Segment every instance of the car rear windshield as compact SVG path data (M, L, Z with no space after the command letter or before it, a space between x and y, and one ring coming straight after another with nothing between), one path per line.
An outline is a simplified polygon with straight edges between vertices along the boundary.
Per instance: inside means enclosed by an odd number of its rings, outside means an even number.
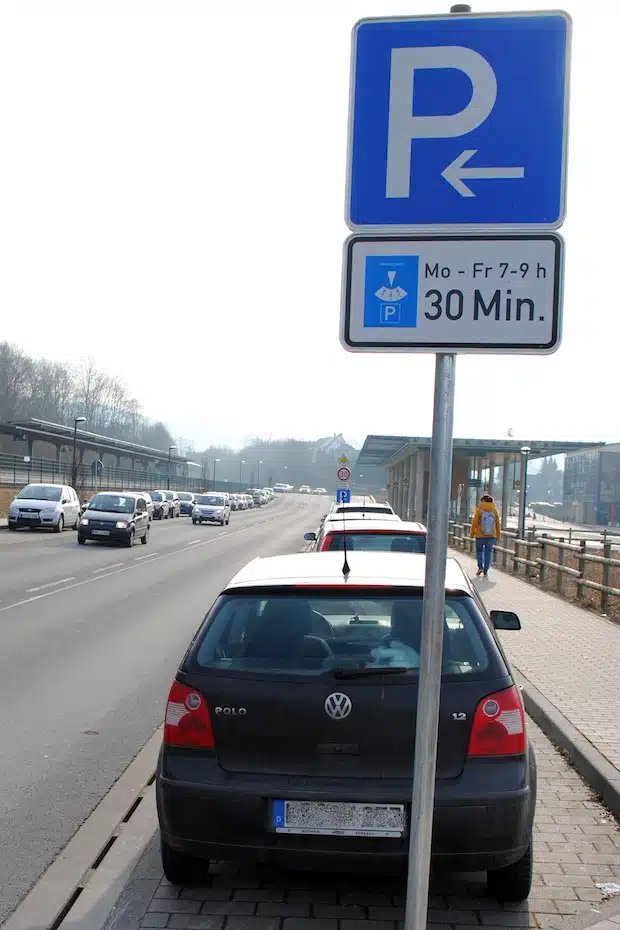
M122 495L111 494L98 494L92 499L88 505L88 510L95 511L125 513L133 513L135 506L135 498Z
M224 497L216 495L200 495L196 500L197 503L201 505L217 506L221 507L225 505L225 501Z
M359 506L349 506L336 508L336 513L342 514L357 513L377 513L384 514L393 512L391 508L384 506L361 505Z
M185 492L179 492L178 496L181 501L190 501L193 499L193 495L191 493Z
M61 488L50 486L36 485L32 485L26 487L19 492L17 499L39 500L48 501L61 501Z
M378 552L399 552L426 553L426 536L422 534L381 532L377 533L367 532L327 534L323 549L328 550L344 550L346 534L346 550Z
M154 502L162 502L164 498L163 494L159 492L151 492L151 497Z
M419 671L422 624L422 592L409 595L387 596L348 591L344 595L328 590L314 594L242 593L220 596L188 658L190 668L252 673L284 673L311 676L397 668L414 675ZM446 597L444 635L443 670L445 674L462 676L478 674L487 670L494 644L488 632L480 634L485 626L471 597L459 595Z

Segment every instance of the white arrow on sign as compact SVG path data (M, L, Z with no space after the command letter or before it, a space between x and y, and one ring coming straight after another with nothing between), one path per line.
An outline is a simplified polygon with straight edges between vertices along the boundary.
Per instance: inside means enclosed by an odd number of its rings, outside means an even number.
M445 169L442 174L446 181L463 197L476 197L475 193L465 184L463 179L524 179L525 167L463 167L478 150L473 150L465 150L456 157Z

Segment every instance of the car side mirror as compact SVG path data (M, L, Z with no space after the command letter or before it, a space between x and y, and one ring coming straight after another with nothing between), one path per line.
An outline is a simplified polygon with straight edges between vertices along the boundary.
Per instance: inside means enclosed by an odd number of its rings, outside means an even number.
M316 541L317 538L316 533L312 532L307 532L309 533L304 534L304 540L308 541L308 542L312 541Z
M63 498L61 502L63 504L68 504L70 502L68 498Z
M521 624L518 616L515 612L500 610L492 610L490 613L490 617L495 629L497 630L512 631L517 631L521 630Z

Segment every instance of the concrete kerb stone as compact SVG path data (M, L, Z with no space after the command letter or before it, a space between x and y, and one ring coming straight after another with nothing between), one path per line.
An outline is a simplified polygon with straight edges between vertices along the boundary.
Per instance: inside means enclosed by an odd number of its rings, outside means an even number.
M555 745L565 753L576 770L600 797L603 804L615 817L620 817L620 781L617 769L608 762L604 757L554 705L535 688L527 678L515 668L517 680L523 691L525 710Z

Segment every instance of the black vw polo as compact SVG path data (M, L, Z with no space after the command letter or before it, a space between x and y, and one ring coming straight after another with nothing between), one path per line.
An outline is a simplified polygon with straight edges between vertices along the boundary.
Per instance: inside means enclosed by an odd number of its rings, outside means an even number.
M234 578L210 610L181 665L169 695L156 783L164 870L171 883L201 881L201 860L239 858L324 861L335 858L403 860L407 859L421 637L425 555L353 552L349 554L350 574L343 579L341 553L302 554L254 560ZM432 853L435 862L457 870L486 870L491 894L503 901L523 900L529 894L532 870L532 829L536 789L536 762L526 734L523 702L494 629L519 629L518 617L510 612L487 612L467 576L455 560L447 560L442 683Z

